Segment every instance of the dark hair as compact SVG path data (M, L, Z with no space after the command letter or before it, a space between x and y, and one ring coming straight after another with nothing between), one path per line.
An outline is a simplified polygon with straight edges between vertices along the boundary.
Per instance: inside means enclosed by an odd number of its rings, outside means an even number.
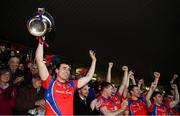
M40 76L38 75L40 74L34 74L32 77L32 79L37 79L41 80Z
M153 91L152 98L157 96L158 94L162 95L162 92L158 91L155 91L154 93Z
M108 82L102 82L100 86L101 89L100 90L102 91L106 88L110 88L108 87L113 85L112 84Z
M111 84L115 84L115 82L111 82Z
M62 65L60 64L66 64L70 66L71 68L71 61L67 60L68 59L64 59L60 61L56 64L56 69L60 69L58 68Z
M12 97L12 92L13 92L15 88L13 86L11 81L10 83L11 77L11 71L9 69L6 68L0 69L0 78L1 76L1 75L6 74L4 73L9 72L10 76L10 79L8 83L11 85L7 88L6 89L3 94L3 97L8 100L10 100Z
M128 88L130 94L130 90L131 91L136 87L138 87L138 85L130 85Z

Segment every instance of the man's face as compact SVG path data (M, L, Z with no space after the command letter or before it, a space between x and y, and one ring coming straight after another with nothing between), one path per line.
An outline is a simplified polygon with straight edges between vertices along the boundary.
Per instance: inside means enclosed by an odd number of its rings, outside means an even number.
M173 96L169 94L169 95L166 96L166 100L169 102L173 101L174 97L175 96Z
M31 73L33 74L37 74L38 73L38 69L37 64L36 66L35 64L31 66L30 69Z
M70 75L70 71L71 69L69 65L65 64L61 64L59 68L60 69L56 69L57 77L58 78L59 78L66 81L67 80L69 79Z
M19 59L17 57L13 57L12 59L11 57L8 63L11 70L14 71L18 68L19 64Z
M40 88L42 84L42 81L39 79L34 79L33 77L32 81L34 88Z
M110 84L107 89L106 87L105 90L108 96L110 97L112 95L113 91L113 88Z
M84 87L79 90L79 95L80 93L83 97L87 97L89 93L89 87L90 86L86 85Z
M140 87L134 87L132 91L131 90L132 96L137 97L137 98L141 96L141 92L139 88Z
M113 87L112 92L115 93L117 92L117 86L116 88L115 84L112 84Z
M4 52L6 48L4 47L6 46L0 46L1 51Z
M162 103L162 98L163 98L161 94L158 94L154 97L153 98L155 103L160 104Z

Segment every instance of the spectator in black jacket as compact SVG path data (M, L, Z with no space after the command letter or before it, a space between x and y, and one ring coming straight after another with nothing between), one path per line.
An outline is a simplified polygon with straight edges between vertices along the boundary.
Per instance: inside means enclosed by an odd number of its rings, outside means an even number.
M74 97L74 115L91 115L93 114L93 110L92 112L90 105L91 102L87 97L89 93L89 87L90 86L86 85L84 86L77 91L76 92L76 93Z

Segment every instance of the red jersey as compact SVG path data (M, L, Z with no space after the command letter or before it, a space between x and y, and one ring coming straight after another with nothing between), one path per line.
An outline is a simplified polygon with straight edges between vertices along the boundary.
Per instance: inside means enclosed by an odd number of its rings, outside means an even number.
M101 102L101 104L100 108L105 107L110 111L114 111L117 110L117 107L111 97L105 98L105 97L101 95L102 96L100 96L96 99Z
M121 109L122 98L121 97L119 94L112 94L111 98L114 102L118 109Z
M122 96L121 98L121 95L118 93L115 94L113 94L112 93L111 98L114 102L117 108L117 109L121 109L122 108L121 103L124 101L122 100L126 100L128 99ZM128 112L128 105L125 110L126 111Z
M179 112L178 105L174 106L176 107L171 108L170 106L170 102L167 101L165 102L166 106L170 107L169 108L169 113L167 114L172 115L179 115Z
M149 109L147 110L149 111L151 115L156 115L163 116L161 115L165 116L163 115L168 115L169 109L169 108L166 104L162 104L159 106L153 103L152 103Z
M174 108L170 108L169 110L169 114L172 115L179 115L180 114L179 111L178 107L176 105Z
M43 88L47 89L46 96L46 111L45 115L73 115L73 102L74 92L77 87L77 82L79 81L71 80L70 80L64 83L61 83L61 82L57 80L53 80L51 76L48 76L47 80L43 81Z
M130 99L128 101L129 111L129 115L147 115L148 113L147 112L146 101L144 97L142 95L138 100L134 100Z

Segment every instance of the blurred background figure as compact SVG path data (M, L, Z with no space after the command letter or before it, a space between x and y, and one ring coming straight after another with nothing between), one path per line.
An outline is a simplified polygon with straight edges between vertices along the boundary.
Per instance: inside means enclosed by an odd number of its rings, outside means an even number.
M13 86L10 82L11 78L11 71L8 69L0 69L0 115L11 115L13 114L13 110L15 106L16 102L16 88L14 87Z
M15 113L19 115L21 114L26 115L30 114L34 115L39 113L37 112L44 112L45 108L44 105L45 107L45 100L43 98L44 93L42 92L44 92L42 88L41 89L42 83L41 85L41 80L38 74L37 75L33 75L32 82L31 84L25 86L24 88L20 89L19 93L17 97L17 99Z

